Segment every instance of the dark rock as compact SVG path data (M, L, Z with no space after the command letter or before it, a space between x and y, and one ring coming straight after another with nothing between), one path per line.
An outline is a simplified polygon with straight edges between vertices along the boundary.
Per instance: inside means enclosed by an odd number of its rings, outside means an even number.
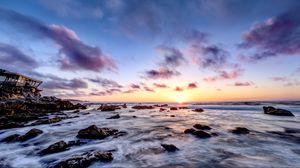
M194 109L193 111L197 112L201 112L205 111L201 108L196 108L198 109Z
M195 132L196 130L192 128L188 129L187 129L183 132L186 134L191 134Z
M264 106L263 109L265 114L273 115L282 116L294 116L293 113L287 110L283 109L277 109L271 106Z
M122 108L127 108L127 106L128 105L124 104L123 103Z
M34 128L29 131L24 135L19 137L19 141L24 141L34 138L43 133L43 131L35 128Z
M12 135L11 135L1 140L1 142L11 142L18 141L18 140L20 136L19 134L14 134Z
M99 128L95 125L91 125L90 127L83 129L79 131L77 136L78 138L91 139L103 139L109 136L114 135L118 132L118 130L106 128Z
M94 162L96 161L109 162L113 160L113 154L110 152L90 152L80 155L76 155L69 158L60 162L53 166L53 168L85 168L89 166Z
M136 110L147 109L154 109L154 107L153 106L139 105L135 105L137 106L133 106L132 109L138 109Z
M171 144L161 144L161 145L166 151L170 152L174 152L178 150L179 150L175 145Z
M175 115L170 115L170 117L175 117Z
M55 153L64 151L68 149L68 145L67 143L63 141L58 141L60 142L57 142L51 145L45 149L44 149L39 153L43 155Z
M170 107L170 110L178 110L178 108L176 107Z
M161 112L167 110L163 108L162 109L161 107L159 111Z
M231 130L232 133L237 134L249 134L250 131L246 128L242 127L237 127L233 130Z
M114 110L119 109L119 107L114 105L102 105L96 110L107 111L116 111Z
M132 116L133 118L137 118L137 116Z
M106 118L107 119L119 119L121 117L119 116L121 115L117 114L115 115L114 115L110 117Z
M210 134L204 131L200 130L196 130L196 131L192 133L194 135L199 138L209 138L212 136Z
M209 130L212 128L206 125L198 124L196 124L192 126L195 127L193 128L204 130Z
M189 109L189 108L185 106L183 107L179 107L179 109Z

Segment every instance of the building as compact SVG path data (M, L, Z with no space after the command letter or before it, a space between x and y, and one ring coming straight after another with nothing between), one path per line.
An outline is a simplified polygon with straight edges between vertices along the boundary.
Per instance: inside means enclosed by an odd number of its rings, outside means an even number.
M18 88L16 87L29 88L33 88L37 89L38 87L38 86L43 82L17 73L10 72L6 70L0 69L0 87L13 87Z

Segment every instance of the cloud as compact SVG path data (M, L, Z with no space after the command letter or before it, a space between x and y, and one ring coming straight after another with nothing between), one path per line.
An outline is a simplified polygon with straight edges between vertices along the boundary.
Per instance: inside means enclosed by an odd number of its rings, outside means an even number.
M288 80L288 78L286 77L271 77L271 80L276 81L282 81L283 82Z
M243 42L238 47L247 49L251 48L255 48L257 52L253 55L248 56L248 60L253 62L266 59L272 57L279 56L280 54L285 55L294 55L300 53L300 40L299 36L300 22L300 17L298 9L293 8L275 17L269 19L261 23L255 24L250 30L243 34Z
M29 68L36 68L38 67L38 63L33 58L28 55L24 53L20 50L14 46L0 42L0 61L3 67L4 66L8 66L16 68L22 67Z
M217 75L211 77L207 77L203 79L204 81L209 82L214 82L220 80L228 80L235 79L242 75L242 74L244 70L239 68L234 68L234 69L229 71L225 70L221 70L217 71Z
M98 84L105 88L122 88L123 86L118 83L117 82L112 80L99 77L95 78L89 78L88 80L90 81Z
M48 0L41 0L40 3L49 9L50 9L59 14L60 15L65 17L70 16L78 18L89 17L101 18L103 16L103 12L100 6L89 3L83 2L85 1L71 0L60 0L58 4L56 1ZM80 13L79 11L75 9L80 9Z
M178 86L173 90L179 92L180 92L184 91L184 88Z
M11 10L6 10L0 7L0 16L3 21L10 23L11 27L16 27L23 30L37 37L49 39L51 40L60 47L59 52L59 57L58 62L60 65L61 69L76 71L77 70L87 70L92 71L99 72L106 69L111 70L116 69L115 62L110 58L104 55L99 47L94 47L86 44L80 40L76 33L72 30L68 28L61 25L46 25L38 20L21 14Z
M235 81L234 86L252 86L253 84L253 82L236 82Z
M74 79L70 80L63 79L59 80L56 80L46 81L42 84L42 88L47 89L58 89L69 90L73 90L85 88L88 88L88 84L84 81L80 79Z
M144 90L150 92L155 92L155 90L146 86L144 86Z
M162 84L159 83L153 83L154 86L158 88L167 88L169 87L165 84L160 83Z
M150 70L145 72L145 78L150 79L168 79L172 77L180 75L180 73L178 71L169 69L167 68L161 68L157 70L154 70L156 69Z
M136 84L132 84L129 86L133 89L140 89L140 86Z
M161 46L157 47L157 50L164 55L164 59L161 64L163 65L161 66L177 67L181 65L185 62L186 62L185 57L184 59L183 55L180 50L177 49L173 47L169 47L164 45L159 45Z
M196 82L192 83L189 83L187 87L187 89L193 89L198 88L198 87Z
M185 40L187 44L187 54L192 57L193 62L197 64L200 68L209 69L213 69L213 70L222 68L228 64L229 52L228 52L220 46L218 45L209 43L207 34L199 31L197 30L190 30L185 36Z

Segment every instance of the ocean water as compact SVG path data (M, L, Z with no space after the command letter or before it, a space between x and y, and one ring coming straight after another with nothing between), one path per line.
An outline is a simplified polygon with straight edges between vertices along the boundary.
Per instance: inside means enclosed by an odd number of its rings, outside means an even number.
M215 104L187 105L190 109L185 109L159 112L159 108L148 110L135 110L130 113L132 104L128 104L128 108L114 111L115 112L103 112L95 110L100 106L94 103L87 110L83 110L78 113L73 113L73 111L64 111L65 115L72 117L58 123L3 130L0 133L0 140L15 133L24 134L32 128L42 129L44 133L35 138L29 140L25 142L7 143L0 143L0 167L27 168L43 168L76 154L80 154L91 150L104 151L112 151L115 159L110 163L95 162L89 167L94 168L100 167L141 168L145 167L182 168L194 168L198 167L213 168L278 168L295 168L300 167L300 104L294 104L268 103L271 105L292 111L296 117L273 116L264 114L262 110L263 104L255 105L233 104ZM63 140L65 141L76 140L76 136L78 131L93 124L102 127L114 128L120 131L127 131L126 135L115 138L111 137L101 140L83 140L88 143L78 146L73 146L68 150L63 152L42 156L36 154L41 150L56 142ZM219 135L206 139L201 139L191 135L182 133L185 129L190 128L197 123L209 125L212 129L206 132L216 133ZM180 150L175 152L167 152L161 149L160 143L168 143L176 145ZM236 135L229 132L236 127L246 127L251 131L250 134L242 135ZM202 107L205 111L201 113L192 111L191 109ZM116 114L120 114L121 119L105 119ZM282 134L286 129L293 130L292 134ZM175 118L170 116L175 114Z

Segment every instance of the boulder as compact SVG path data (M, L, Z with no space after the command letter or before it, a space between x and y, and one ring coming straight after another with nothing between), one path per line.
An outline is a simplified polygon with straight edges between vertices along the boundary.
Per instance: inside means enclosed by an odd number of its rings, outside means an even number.
M94 152L90 152L84 153L80 155L75 155L71 157L61 161L54 165L53 168L84 168L89 167L92 163L96 161L109 162L113 160L113 154L110 152L102 152L92 151Z
M95 125L92 125L87 128L83 129L79 131L77 136L78 138L89 139L103 139L109 136L114 135L119 132L118 131L118 130L106 128L99 128Z
M175 115L170 115L170 117L175 117Z
M114 105L102 105L96 110L107 111L116 111L114 110L119 109L119 107Z
M192 133L194 135L199 138L209 138L212 136L210 134L204 131L200 130L196 130L196 131Z
M176 107L170 107L170 110L178 110L178 108Z
M191 134L195 132L196 130L192 128L188 129L187 129L183 132L186 134Z
M174 152L178 150L179 150L175 145L171 144L161 144L161 145L166 151L170 152Z
M198 124L196 124L192 126L194 127L194 128L202 130L211 130L211 127L210 127L206 125Z
M282 116L293 116L295 115L291 112L287 110L283 109L277 109L271 106L264 106L263 109L265 114L273 115Z
M246 128L244 127L237 127L233 130L230 131L234 134L249 134L250 131Z
M201 108L196 108L198 109L194 109L193 111L197 112L201 112L205 111Z
M127 104L123 104L122 107L123 108L127 108Z
M135 105L137 106L133 106L132 109L138 109L136 110L147 109L152 109L155 107L151 106L141 105Z
M17 139L20 139L17 141L24 141L34 138L43 133L43 131L35 128L32 129L25 134L26 135L21 136Z
M60 142L57 142L51 145L45 149L44 149L39 153L43 155L55 153L64 151L68 149L68 145L67 143L63 141L58 141Z
M119 119L121 117L119 116L121 115L117 114L115 115L114 115L110 117L106 118L107 119Z
M1 140L1 142L11 142L18 141L18 140L20 136L19 134L14 134L12 135L11 135Z

